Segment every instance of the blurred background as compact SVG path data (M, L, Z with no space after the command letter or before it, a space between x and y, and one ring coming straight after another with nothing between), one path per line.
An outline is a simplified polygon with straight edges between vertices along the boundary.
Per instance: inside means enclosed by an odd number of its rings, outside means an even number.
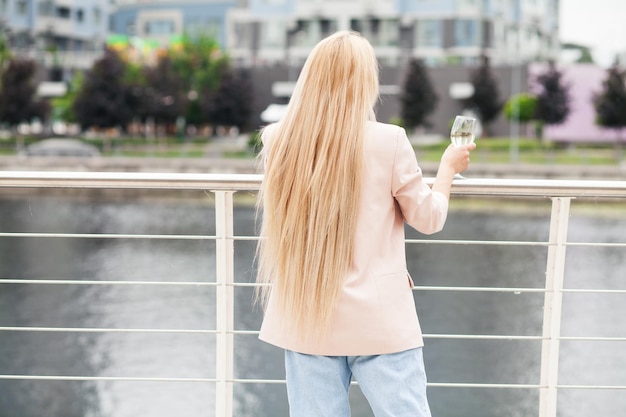
M626 3L620 0L599 0L592 3L581 0L220 0L167 1L163 0L0 0L0 155L50 155L168 157L246 157L255 152L257 130L264 125L280 119L302 65L313 45L335 30L351 29L361 32L374 45L381 67L381 99L377 109L378 120L404 126L426 162L439 154L455 114L470 114L480 118L482 146L481 162L620 165L626 118L625 68L626 60L626 30L618 19L626 13ZM40 140L54 138L78 139L48 142L29 147ZM4 162L3 167L9 170L16 162Z

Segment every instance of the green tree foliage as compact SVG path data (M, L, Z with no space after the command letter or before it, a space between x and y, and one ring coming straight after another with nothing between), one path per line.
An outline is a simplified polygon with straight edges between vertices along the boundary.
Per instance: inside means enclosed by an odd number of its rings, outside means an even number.
M93 67L86 75L83 85L74 102L73 110L77 120L83 129L92 127L101 128L121 127L125 129L131 117L130 98L129 88L124 81L126 66L117 53L107 48L103 57L94 63Z
M224 68L221 76L219 85L214 94L210 95L204 98L210 98L204 104L210 122L215 125L230 126L236 126L241 130L247 127L252 112L253 94L252 85L249 74L245 71L235 71L229 68Z
M435 91L427 70L422 61L418 59L412 59L409 64L400 98L401 108L401 116L403 124L407 129L412 129L419 126L429 126L428 117L436 108L439 99Z
M14 127L24 122L29 122L34 118L45 119L50 111L49 102L36 98L36 79L37 65L34 60L21 58L12 58L2 70L0 77L0 84L2 88L0 91L0 122Z
M155 67L145 67L143 76L145 81L145 85L143 89L142 100L145 116L153 117L156 122L160 124L171 124L186 111L187 103L187 96L184 85L184 80L175 71L171 59L167 56L162 56Z
M470 73L470 81L474 88L474 92L472 96L466 100L465 104L477 112L482 123L484 136L489 136L489 126L497 117L502 109L504 103L501 101L498 83L491 69L489 61L484 55L481 59L481 65L475 70Z
M562 50L567 51L575 51L579 53L579 57L576 60L577 63L594 63L593 56L589 47L583 45L572 43L565 43L561 45Z
M3 33L0 33L0 71L4 66L5 62L8 62L11 56L10 50L6 38Z
M557 125L563 123L567 118L570 112L570 107L569 86L564 83L562 79L562 73L556 69L555 65L551 62L547 71L541 74L536 78L541 91L537 94L536 119L541 121L546 125Z
M616 64L607 70L607 76L603 82L602 90L594 96L593 100L596 112L596 121L598 125L611 129L620 130L626 127L626 84L625 86L626 71L621 70Z
M65 96L52 99L52 110L53 118L64 121L69 123L73 123L77 121L73 108L73 104L82 87L84 80L84 76L83 72L76 72L68 86L68 90Z
M534 95L526 93L522 93L511 96L504 106L504 114L509 121L521 123L520 125L525 126L530 122L535 121L535 112L537 105L537 99Z
M511 96L510 98L506 103L504 109L504 113L508 120L515 121L522 123L527 123L531 121L535 118L535 111L537 104L537 98L533 95L526 93L522 93Z
M229 64L229 58L220 50L218 42L212 37L202 35L195 37L183 36L179 45L171 49L169 53L174 70L183 81L183 88L191 97L185 113L186 120L192 124L201 124L210 122L208 113L204 111L205 104L211 101L219 85L223 68L227 68Z

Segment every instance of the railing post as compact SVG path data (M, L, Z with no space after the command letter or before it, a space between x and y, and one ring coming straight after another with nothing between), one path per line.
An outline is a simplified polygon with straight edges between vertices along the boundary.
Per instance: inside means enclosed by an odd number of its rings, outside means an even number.
M560 334L565 261L568 225L571 197L554 197L552 201L552 205L546 275L546 288L544 303L543 332L541 363L539 417L557 417L557 391L559 364Z
M216 376L215 405L216 417L233 417L233 377L234 345L233 341L234 319L234 255L233 228L233 191L215 191L216 239L216 279L217 283L216 292Z

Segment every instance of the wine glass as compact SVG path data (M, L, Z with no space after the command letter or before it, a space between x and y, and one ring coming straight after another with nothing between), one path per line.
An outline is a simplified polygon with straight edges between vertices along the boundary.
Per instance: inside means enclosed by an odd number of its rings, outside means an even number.
M451 142L456 147L467 145L474 142L476 125L477 125L477 121L475 118L467 116L457 115L453 123L450 133ZM463 179L464 177L458 173L454 175L456 179Z

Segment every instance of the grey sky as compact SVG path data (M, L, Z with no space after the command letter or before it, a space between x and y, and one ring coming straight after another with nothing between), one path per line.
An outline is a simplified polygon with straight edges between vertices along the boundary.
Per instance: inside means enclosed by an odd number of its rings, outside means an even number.
M626 0L561 0L560 5L561 24L560 29L562 41L582 44L591 47L594 58L600 64L606 66L611 64L616 53L626 53Z

